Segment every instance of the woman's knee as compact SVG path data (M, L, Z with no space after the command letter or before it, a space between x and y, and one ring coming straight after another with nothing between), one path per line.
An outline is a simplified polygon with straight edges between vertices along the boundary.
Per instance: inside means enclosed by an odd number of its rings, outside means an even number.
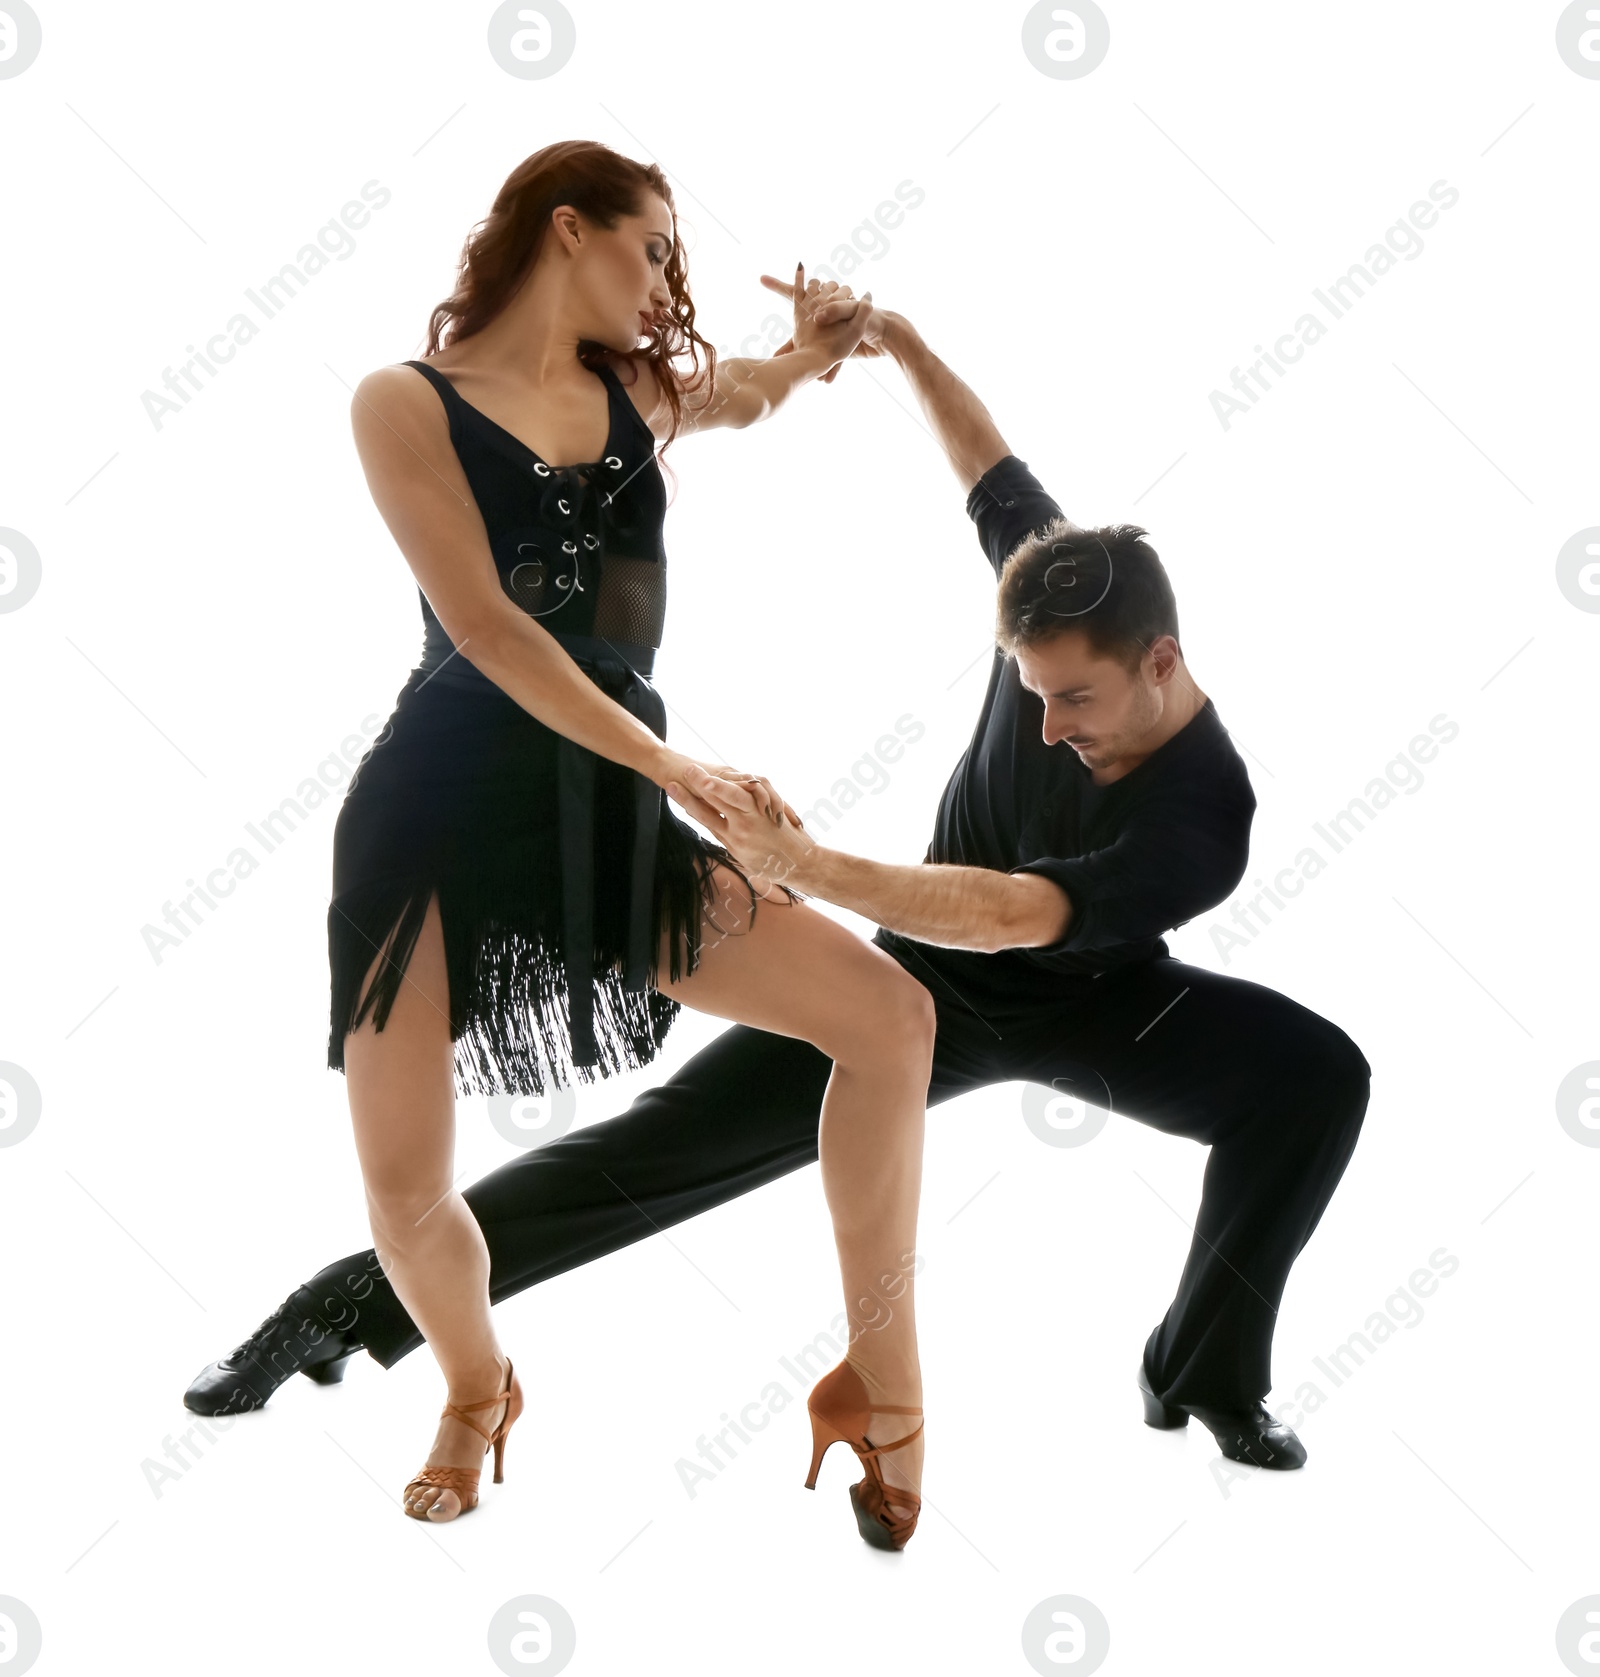
M410 1178L367 1180L366 1191L369 1219L376 1244L395 1250L405 1251L414 1241L425 1236L427 1220L450 1194L450 1184Z
M932 1061L936 1028L936 1012L930 991L885 955L881 972L874 973L868 985L868 1004L849 1008L845 1029L850 1039L843 1052L833 1055L859 1061L865 1058L881 1063L887 1058L925 1074Z
M904 1013L903 1029L916 1046L921 1056L931 1061L937 1029L937 1013L932 995L925 986L909 974L903 974L903 982L897 986L901 993L896 1003Z

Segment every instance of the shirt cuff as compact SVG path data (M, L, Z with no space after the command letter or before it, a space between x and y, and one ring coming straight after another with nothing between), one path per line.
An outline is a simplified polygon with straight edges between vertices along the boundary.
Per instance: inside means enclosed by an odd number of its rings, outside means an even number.
M1017 471L1030 476L1026 464L1013 454L1008 454L989 468L974 484L967 497L966 510L969 518L976 520L979 510L990 501L1003 506L1013 502L1015 485L1012 480Z
M1063 953L1080 953L1092 946L1092 870L1079 860L1068 858L1044 858L1009 869L1011 874L1032 873L1045 877L1064 891L1072 905L1066 933L1052 944L1028 946L1026 953L1035 956L1047 956Z

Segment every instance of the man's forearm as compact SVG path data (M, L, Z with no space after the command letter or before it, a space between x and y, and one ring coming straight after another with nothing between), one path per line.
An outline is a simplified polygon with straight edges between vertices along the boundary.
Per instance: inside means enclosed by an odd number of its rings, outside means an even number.
M805 853L800 867L786 878L800 890L857 913L888 930L929 944L986 952L1051 944L1065 936L1071 915L1071 901L1060 887L1038 874L1010 874L996 870L949 864L889 865L816 845Z
M965 493L988 469L1011 452L988 411L973 391L933 353L912 325L901 316L894 315L884 336L884 346L901 368L916 395Z

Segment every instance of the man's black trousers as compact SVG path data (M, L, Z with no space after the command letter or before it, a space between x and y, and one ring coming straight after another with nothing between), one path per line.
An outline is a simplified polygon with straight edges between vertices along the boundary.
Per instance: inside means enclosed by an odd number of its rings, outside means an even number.
M1370 1065L1343 1030L1273 989L1160 956L1144 964L1053 988L1019 1016L977 1011L933 979L938 1023L929 1105L988 1084L1021 1080L1043 1084L1210 1148L1193 1240L1173 1303L1144 1346L1145 1371L1156 1394L1170 1402L1243 1409L1269 1392L1273 1324L1290 1267L1319 1221L1354 1149L1368 1101ZM832 1061L805 1042L737 1025L719 1036L665 1083L639 1096L623 1115L571 1132L496 1169L463 1192L487 1239L493 1303L815 1162L821 1104ZM327 1327L345 1328L386 1368L423 1341L368 1248L322 1270L311 1282Z

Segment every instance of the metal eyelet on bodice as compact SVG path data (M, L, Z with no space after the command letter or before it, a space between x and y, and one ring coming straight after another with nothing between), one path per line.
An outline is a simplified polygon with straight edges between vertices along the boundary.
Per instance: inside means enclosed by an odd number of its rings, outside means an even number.
M626 466L624 457L611 453L598 462L586 462L558 468L547 467L543 462L535 462L536 473L547 480L540 494L540 516L549 526L564 527L574 539L581 537L586 552L597 554L608 545L605 539L609 531L626 538L635 534L639 526L639 513L617 489L626 478L616 480L617 488L604 488L596 473L603 468L620 474Z
M567 539L562 542L562 551L570 555L578 552L577 546L571 539Z

